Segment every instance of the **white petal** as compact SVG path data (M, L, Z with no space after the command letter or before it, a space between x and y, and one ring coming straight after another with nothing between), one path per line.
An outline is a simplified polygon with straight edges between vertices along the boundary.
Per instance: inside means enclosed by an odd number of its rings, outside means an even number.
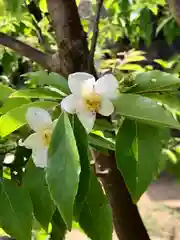
M87 132L87 133L91 132L91 131L93 128L96 116L94 113L90 112L80 112L78 113L77 114L77 115L79 119L83 125Z
M70 113L75 113L77 105L78 99L75 95L72 94L64 98L61 102L61 108L67 112Z
M46 147L44 148L43 148L35 150L32 151L32 157L34 162L37 167L39 167L43 168L47 166L48 152L48 148Z
M112 114L114 110L114 107L112 103L109 99L103 98L101 101L101 103L100 108L98 112L102 115L104 116L108 116Z
M81 92L82 86L84 82L84 81L89 80L94 83L95 83L95 78L91 74L83 72L79 72L71 74L70 74L68 78L68 84L70 89L73 94L77 95L81 95Z
M102 77L98 79L95 85L95 89L96 93L97 93L109 99L113 99L117 97L118 83L117 79L111 74L107 74Z
M82 98L84 95L84 97L89 95L90 94L94 91L95 84L95 80L94 78L90 78L92 79L85 80L82 85L81 90L81 94Z
M32 134L25 139L26 140L18 145L23 146L29 149L35 149L42 148L43 144L42 138L40 134L36 133L34 133Z
M50 114L45 110L41 108L31 107L27 110L26 117L26 119L30 127L35 131L37 131L49 126L52 124L52 120Z

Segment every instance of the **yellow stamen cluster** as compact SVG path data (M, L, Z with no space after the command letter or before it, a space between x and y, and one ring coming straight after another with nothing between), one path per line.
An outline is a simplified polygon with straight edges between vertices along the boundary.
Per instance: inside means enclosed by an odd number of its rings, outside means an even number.
M101 102L101 98L100 95L96 94L98 93L93 92L89 94L84 97L85 102L85 106L88 111L98 112L100 107Z
M52 130L50 129L45 129L43 132L43 142L45 146L48 146L51 140Z

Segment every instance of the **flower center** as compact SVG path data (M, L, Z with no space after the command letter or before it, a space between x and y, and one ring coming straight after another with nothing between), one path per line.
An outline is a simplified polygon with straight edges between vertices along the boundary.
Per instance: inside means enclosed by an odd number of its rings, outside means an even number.
M51 140L52 130L50 129L45 129L43 132L43 142L45 146L48 146Z
M101 102L101 98L100 95L96 94L98 93L93 92L84 97L85 102L85 106L88 111L98 112L100 107Z

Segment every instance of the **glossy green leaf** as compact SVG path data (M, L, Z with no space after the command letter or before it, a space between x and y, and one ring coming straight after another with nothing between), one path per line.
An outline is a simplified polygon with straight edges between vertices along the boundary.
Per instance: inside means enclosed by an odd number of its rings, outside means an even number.
M177 76L167 73L157 70L153 70L155 71L150 71L138 74L139 75L136 75L134 82L134 84L138 85L134 88L133 87L133 92L138 92L151 91L156 90L156 91L165 89L170 88L172 88L173 85L180 85L180 78L177 77Z
M88 192L89 187L90 173L90 162L89 155L88 150L89 152L88 145L88 137L86 132L84 128L76 115L73 122L74 134L76 141L77 146L79 153L81 168L81 169L78 192L76 197L75 208L75 216L78 218L80 212L86 196Z
M31 107L40 107L48 110L54 108L57 104L58 103L47 101L41 101L43 102L38 101L40 102L35 102L23 105L19 107L13 109L8 112L0 117L0 137L4 137L21 127L25 124L26 124L25 114L26 114L28 108Z
M46 0L40 0L39 2L39 6L41 10L41 11L45 13L46 12L48 12L47 5L47 4Z
M51 238L54 240L56 240L65 239L66 231L67 233L67 228L57 208L53 216L52 221L52 225Z
M29 100L25 98L12 98L14 99L8 98L4 103L0 109L0 114L4 114L12 109L23 105L26 104L30 103L30 100Z
M0 226L10 235L18 240L25 240L25 239L29 240L31 239L32 217L32 206L30 198L28 194L24 188L16 186L14 183L9 180L5 179L2 179L0 185L0 207L1 205L0 212Z
M13 97L17 98L19 97L30 98L34 98L51 99L60 99L63 97L58 93L49 89L41 88L37 88L35 89L25 89L17 91L10 95L10 98L15 98Z
M29 77L31 79L31 83L41 85L48 85L53 86L59 89L63 92L67 94L68 94L70 90L69 91L68 83L66 79L60 75L56 73L52 72L49 75L47 72L43 71L36 71L38 72L33 72L25 74L25 76Z
M80 170L80 166L78 150L76 144L76 142L70 122L66 113L62 113L58 120L58 121L52 135L52 140L50 144L49 150L49 154L47 172L47 180L49 187L51 195L64 221L70 230L72 226L73 212L73 208L75 199L78 189Z
M149 98L140 96L141 95L125 94L121 94L119 98L114 102L116 110L117 113L125 117L136 120L141 121L147 124L154 125L162 127L171 127L175 128L180 129L180 125L172 116L169 112L156 102Z
M89 189L88 194L84 202L84 205L80 215L79 222L79 223L81 227L90 239L97 240L112 240L112 216L111 209L103 192L99 182L98 181L96 177L92 172L91 174L90 186Z
M126 57L125 60L126 63L131 62L136 62L145 60L145 57L144 56L136 55L130 55Z
M128 63L130 64L123 64L117 67L119 70L133 71L137 71L144 72L144 70L140 65L136 64L132 64Z
M24 186L28 191L30 195L32 202L35 216L38 221L46 231L48 230L48 226L51 221L56 208L50 196L50 195L47 184L45 180L45 173L44 169L40 168L36 168L35 166L29 166L26 171L23 181Z
M164 68L172 68L175 62L174 60L168 61L167 61L160 59L154 59L154 62L159 64L160 65Z
M148 125L143 124L135 122L136 121L126 119L123 123L118 132L116 142L116 159L118 168L121 172L134 202L137 202L148 186L157 172L158 168L158 163L160 159L162 144L161 142L162 138L162 129Z
M154 100L158 102L162 102L161 103L166 105L172 109L176 111L180 111L180 96L177 95L179 94L167 94L165 93L161 94L157 93L153 93L151 94L143 94L143 95L153 99Z
M11 88L5 85L0 83L0 100L2 100L2 101L8 98L8 96L14 92L15 91Z

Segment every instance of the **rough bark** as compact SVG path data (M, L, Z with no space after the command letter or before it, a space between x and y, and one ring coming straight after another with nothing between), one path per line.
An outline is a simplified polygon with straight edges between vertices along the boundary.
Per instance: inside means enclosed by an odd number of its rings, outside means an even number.
M88 50L88 46L85 32L83 30L75 1L73 0L47 0L48 5L48 9L52 20L52 24L55 32L57 44L59 49L59 55L61 60L61 70L64 76L74 72L81 71L88 71L88 57L89 53Z

